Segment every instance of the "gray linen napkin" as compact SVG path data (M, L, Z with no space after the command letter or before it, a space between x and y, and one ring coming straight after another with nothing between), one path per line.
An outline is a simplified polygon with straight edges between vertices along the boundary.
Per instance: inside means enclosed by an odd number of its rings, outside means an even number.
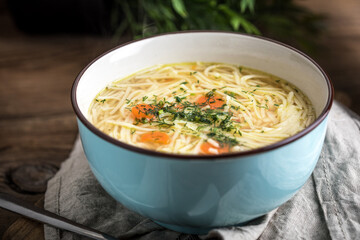
M62 165L60 170L49 182L45 197L45 209L85 225L118 237L122 239L158 240L162 239L187 240L196 239L220 239L231 240L240 239L249 240L258 239L262 240L269 239L360 239L360 118L349 110L335 102L330 115L325 143L318 163L312 175L299 192L291 199L277 209L264 216L254 220L245 226L212 230L207 236L192 236L168 230L137 214L127 209L110 197L97 182L89 167L79 140L77 140L70 156ZM59 230L49 226L44 226L45 239L84 239L79 236L68 232Z

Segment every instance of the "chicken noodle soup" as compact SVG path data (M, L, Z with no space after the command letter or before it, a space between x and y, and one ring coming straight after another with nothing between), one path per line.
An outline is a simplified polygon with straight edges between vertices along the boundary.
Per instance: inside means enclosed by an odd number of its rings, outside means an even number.
M189 63L158 65L154 66L112 83L99 93L91 105L89 111L90 121L99 129L114 138L129 144L158 151L183 154L218 154L249 150L268 145L292 136L305 128L315 120L315 112L309 100L301 91L291 84L277 77L255 70L230 64L197 62Z

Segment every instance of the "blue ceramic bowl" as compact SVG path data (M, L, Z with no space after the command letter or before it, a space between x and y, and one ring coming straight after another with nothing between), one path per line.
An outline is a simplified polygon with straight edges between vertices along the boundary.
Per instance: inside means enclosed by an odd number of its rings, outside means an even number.
M269 39L227 32L204 32L185 32L166 34L128 43L117 47L103 54L90 63L75 80L72 91L72 103L77 116L80 135L87 159L94 174L105 190L114 198L130 209L168 228L180 232L205 234L209 229L241 224L267 213L290 199L302 186L311 174L318 160L324 140L328 114L332 104L333 89L330 81L322 69L311 59L304 54L293 48ZM112 81L120 79L146 67L161 63L191 62L192 61L221 62L237 64L264 71L288 80L302 90L313 103L317 116L316 121L304 130L291 137L268 146L246 152L232 153L215 156L181 155L162 153L132 146L114 139L95 128L87 119L89 105L99 91Z

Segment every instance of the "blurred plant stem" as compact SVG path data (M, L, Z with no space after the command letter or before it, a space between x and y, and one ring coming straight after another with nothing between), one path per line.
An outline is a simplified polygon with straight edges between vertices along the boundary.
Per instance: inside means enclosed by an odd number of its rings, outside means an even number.
M294 0L180 0L115 0L112 10L111 21L115 37L119 37L126 32L130 33L134 39L137 39L157 34L169 32L188 30L216 30L240 32L257 35L262 35L288 43L305 51L312 52L316 49L316 40L321 32L323 16L312 12L301 6Z

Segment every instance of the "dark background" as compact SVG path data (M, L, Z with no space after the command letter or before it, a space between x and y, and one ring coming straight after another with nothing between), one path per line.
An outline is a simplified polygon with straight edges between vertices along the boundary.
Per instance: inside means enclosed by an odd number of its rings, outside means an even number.
M82 68L95 57L106 50L130 39L129 35L117 39L112 38L108 21L110 2L97 0L55 1L57 5L51 4L53 1L0 0L0 192L5 192L41 206L47 179L53 175L70 152L77 133L76 119L70 104L70 91L73 80ZM300 1L314 12L323 13L328 17L325 23L326 30L320 39L321 47L317 53L311 55L328 73L335 86L335 98L359 114L360 110L360 83L357 70L360 66L360 1L356 0L314 0ZM18 239L25 236L29 239L37 239L42 233L42 225L19 219L16 215L0 209L0 237ZM25 235L20 235L19 228Z

